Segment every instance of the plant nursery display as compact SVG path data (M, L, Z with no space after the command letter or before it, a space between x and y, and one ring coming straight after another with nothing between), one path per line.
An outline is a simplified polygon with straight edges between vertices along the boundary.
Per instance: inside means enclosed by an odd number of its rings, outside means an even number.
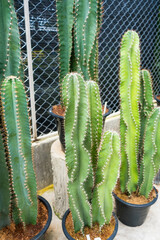
M117 179L120 162L119 153L120 149L119 138L118 134L108 131L104 135L102 140L103 121L101 104L98 85L93 81L89 81L85 82L82 76L77 73L71 73L66 75L62 83L62 94L64 103L66 107L65 118L65 144L66 142L65 155L68 172L68 185L69 205L70 209L65 214L63 218L62 223L64 233L68 239L85 239L83 235L90 235L94 234L95 237L101 237L101 239L113 239L117 233L118 223L114 215L112 215L113 205L112 192L116 183Z
M0 239L23 239L29 237L31 238L38 234L42 235L40 232L48 218L48 212L49 208L45 199L41 197L37 201L37 192L36 179L33 167L32 158L31 135L30 131L28 111L27 103L27 99L23 83L20 79L23 79L23 71L21 61L21 55L19 34L16 14L14 8L14 2L11 0L2 0L0 4L0 174L1 178L0 185ZM36 229L36 222L42 227ZM41 218L44 214L44 223ZM33 225L34 233L31 227L31 223ZM11 238L7 235L11 233ZM26 235L21 236L22 232ZM42 212L42 215L38 215ZM19 228L21 232L18 231Z
M61 98L61 105L54 105L50 111L51 115L55 117L57 122L57 126L61 142L63 147L65 146L64 137L64 113L66 107L63 100L61 92L63 91L62 87L62 81L66 74L73 72L77 72L83 75L85 81L92 80L98 82L98 39L101 23L102 13L101 0L94 0L92 1L88 0L84 1L64 0L60 1L56 0L57 17L57 21L59 41L59 64L60 62L59 73L60 90ZM103 115L104 118L112 112L105 107Z
M127 31L124 35L122 39L120 53L120 98L121 102L120 115L120 131L121 153L121 162L119 186L115 190L114 195L116 199L117 207L117 214L120 220L127 225L132 226L142 225L147 215L149 208L157 199L158 195L157 190L153 186L154 177L155 177L160 167L160 149L159 145L160 139L160 108L153 108L153 99L151 77L149 71L145 70L140 71L140 58L139 35L134 31ZM143 198L145 202L132 202L134 195L136 199Z

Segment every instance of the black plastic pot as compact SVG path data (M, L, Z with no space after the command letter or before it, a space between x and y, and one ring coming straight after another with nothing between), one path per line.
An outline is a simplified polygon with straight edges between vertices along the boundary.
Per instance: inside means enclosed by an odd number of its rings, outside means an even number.
M45 236L45 234L50 225L52 218L52 212L51 207L47 200L41 196L38 196L38 199L44 204L48 211L48 218L47 222L43 228L37 235L30 239L33 240L43 240Z
M159 97L160 99L160 95L156 95L155 98L155 99L157 102L157 106L160 106L160 100L156 97Z
M57 128L58 133L60 142L62 146L63 151L65 148L65 139L64 124L64 117L53 113L52 111L52 107L50 110L49 108L49 113L54 117L56 122ZM109 111L107 113L103 114L103 124L104 126L105 119L107 116L111 114L112 111L109 107Z
M65 213L62 220L62 227L64 234L65 235L67 239L72 240L76 240L70 236L66 229L65 225L66 219L68 215L70 212L69 208ZM113 240L115 237L117 233L118 229L118 220L115 214L113 212L114 219L115 217L116 225L115 223L115 228L111 236L107 239L105 240Z
M119 220L124 224L128 226L134 227L139 226L143 224L146 218L148 213L151 206L152 205L157 201L158 197L158 193L157 189L154 188L156 192L156 197L150 202L146 204L139 205L137 204L133 204L126 202L121 199L114 193L113 194L114 198L115 196L116 206L116 213Z

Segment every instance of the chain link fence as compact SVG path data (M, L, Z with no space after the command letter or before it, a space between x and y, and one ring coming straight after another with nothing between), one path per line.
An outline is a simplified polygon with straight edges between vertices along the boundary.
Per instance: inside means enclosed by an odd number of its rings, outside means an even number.
M99 81L101 93L102 103L107 101L108 107L115 111L119 111L119 92L118 88L119 84L119 55L120 43L123 33L129 29L135 30L139 33L141 42L141 67L149 69L152 73L154 94L158 94L160 91L160 37L158 17L159 12L160 0L104 0L103 5L103 21L99 41ZM29 2L30 18L31 35L32 55L33 59L34 83L36 106L37 131L39 136L49 133L56 130L54 119L50 116L48 112L52 105L59 103L58 66L58 44L56 20L55 0L34 0ZM22 53L23 60L25 67L25 83L28 96L30 96L29 83L28 79L26 45L24 15L23 0L15 0L15 5L18 17L21 37Z

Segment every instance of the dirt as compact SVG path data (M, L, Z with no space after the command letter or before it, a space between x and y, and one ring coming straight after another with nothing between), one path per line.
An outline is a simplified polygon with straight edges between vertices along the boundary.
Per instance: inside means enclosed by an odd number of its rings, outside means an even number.
M62 116L64 117L65 115L65 107L63 107L60 105L56 105L52 106L52 112L57 115ZM106 112L104 113L108 113L109 109L107 108L106 107ZM104 106L102 106L102 114L104 111Z
M154 189L151 192L148 198L144 197L146 196L141 195L140 196L138 192L134 192L130 195L125 194L127 193L122 193L120 189L120 185L119 182L118 182L114 191L115 194L121 199L129 203L136 204L145 204L150 202L156 197L156 193Z
M86 227L84 229L84 236L80 231L76 233L74 231L74 227L71 213L70 212L68 216L67 216L65 225L68 233L69 233L72 238L80 240L87 240L87 239L86 235L90 235L90 239L93 240L96 238L100 237L101 239L102 240L107 240L112 234L114 230L115 226L115 221L114 217L112 217L110 223L102 227L101 231L99 231L99 224L97 223L94 224L92 228Z
M35 225L30 224L28 225L24 228L22 224L15 225L15 223L13 222L8 226L0 230L0 240L29 240L36 235L42 230L46 223L48 218L48 212L46 208L42 202L38 201L38 211L37 224Z

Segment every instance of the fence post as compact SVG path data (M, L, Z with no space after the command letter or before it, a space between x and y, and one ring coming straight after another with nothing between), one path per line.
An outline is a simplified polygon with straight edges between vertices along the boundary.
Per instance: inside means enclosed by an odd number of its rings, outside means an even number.
M32 123L33 139L36 140L37 136L36 116L35 105L34 87L33 73L32 56L31 40L30 27L29 9L29 0L23 0L24 6L24 13L25 21L26 37L27 55L28 68L29 80L30 94L31 112Z

